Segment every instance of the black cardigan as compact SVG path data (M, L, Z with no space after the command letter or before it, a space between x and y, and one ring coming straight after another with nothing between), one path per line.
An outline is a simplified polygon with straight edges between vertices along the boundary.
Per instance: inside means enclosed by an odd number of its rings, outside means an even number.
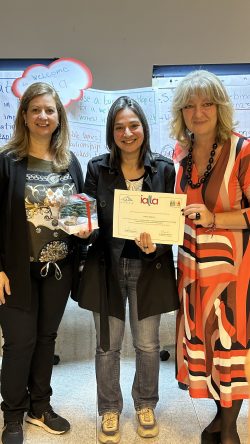
M29 240L24 197L27 166L27 157L20 160L16 160L15 155L2 152L0 154L0 271L4 271L9 278L11 291L11 296L6 297L6 305L29 310L31 298L30 263ZM74 154L72 153L72 159L68 169L72 177L78 193L83 191L83 177L80 165Z

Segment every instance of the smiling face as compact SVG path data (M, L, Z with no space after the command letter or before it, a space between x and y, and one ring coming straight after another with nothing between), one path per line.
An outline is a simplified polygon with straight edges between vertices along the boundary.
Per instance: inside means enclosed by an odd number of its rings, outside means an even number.
M141 122L138 116L129 108L125 108L117 113L114 124L114 140L117 146L121 151L121 155L132 154L138 154L138 158L139 156L141 147L144 140L144 136L143 127Z
M58 125L59 121L59 117L54 98L49 94L42 94L44 95L39 95L33 98L29 103L27 111L23 113L24 119L29 130L30 138L48 139L50 140L53 133L56 129Z
M209 100L207 97L195 95L190 97L190 99L187 104L182 110L183 117L187 128L192 133L196 136L216 137L217 118L217 108L215 104Z

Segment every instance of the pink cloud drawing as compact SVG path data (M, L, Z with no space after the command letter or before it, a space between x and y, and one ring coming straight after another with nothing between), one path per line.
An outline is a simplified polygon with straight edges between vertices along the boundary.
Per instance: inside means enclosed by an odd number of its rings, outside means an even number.
M66 108L72 102L80 100L84 94L84 90L92 86L92 74L89 68L84 63L73 58L60 58L49 65L35 64L26 68L21 77L17 78L12 85L12 91L16 97L21 98L24 92L27 88L30 85L37 82L44 82L50 84L58 93L63 104Z

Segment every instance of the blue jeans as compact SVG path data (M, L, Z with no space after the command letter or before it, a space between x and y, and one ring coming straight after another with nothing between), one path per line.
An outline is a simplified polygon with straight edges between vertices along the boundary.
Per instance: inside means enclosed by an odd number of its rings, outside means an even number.
M138 321L137 306L137 298L136 287L141 268L141 260L121 258L120 263L120 283L125 307L128 299L130 324L136 356L136 368L132 390L132 395L134 402L135 409L139 409L145 407L155 408L159 398L158 391L159 369L159 351L160 347L159 338L159 331L161 315L151 316L142 320ZM110 340L110 351L104 352L100 347L100 314L94 313L97 340L96 357L95 361L96 367L98 406L99 415L103 415L105 412L114 411L121 413L123 406L123 401L120 384L120 353L124 336L125 322L117 318L109 316Z

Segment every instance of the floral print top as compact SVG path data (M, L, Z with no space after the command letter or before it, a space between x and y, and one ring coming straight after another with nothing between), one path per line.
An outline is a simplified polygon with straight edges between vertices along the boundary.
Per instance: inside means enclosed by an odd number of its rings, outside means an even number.
M51 161L44 160L29 156L28 159L28 166L26 175L25 202L26 213L30 238L30 262L40 262L55 261L63 259L71 252L71 237L58 227L58 217L60 205L64 203L70 195L76 192L75 186L73 180L68 171L57 173L53 171Z

